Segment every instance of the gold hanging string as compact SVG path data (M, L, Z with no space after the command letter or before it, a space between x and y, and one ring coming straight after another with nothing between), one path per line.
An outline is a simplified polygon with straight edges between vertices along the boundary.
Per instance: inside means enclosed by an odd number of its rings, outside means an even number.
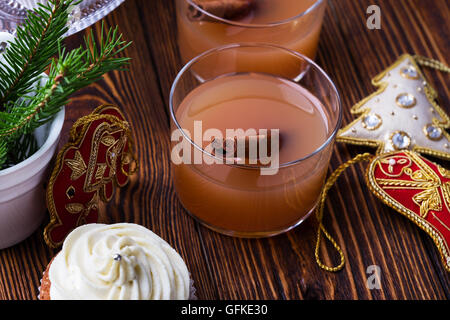
M450 68L444 63L437 60L418 55L414 55L413 57L417 64L426 67L440 71L446 73L450 73ZM432 87L428 85L424 87L424 91L428 99L428 100L439 113L442 119L441 123L445 124L450 123L450 118L445 111L441 111L440 107L437 103L438 96L436 91Z
M360 154L345 163L340 165L330 176L326 182L320 196L319 202L316 209L316 217L319 223L316 245L315 250L315 255L316 261L320 268L330 272L336 272L342 269L345 263L345 257L343 251L337 243L333 238L326 230L322 222L323 218L323 212L329 189L334 185L336 181L339 177L346 169L354 164L371 160L374 156L369 153L363 153L365 154ZM323 233L340 255L340 264L336 266L332 267L325 265L322 261L320 257L320 245L322 237L322 233Z
M450 73L450 68L445 64L439 61L425 57L419 55L415 55L413 56L417 64L444 72L449 73Z

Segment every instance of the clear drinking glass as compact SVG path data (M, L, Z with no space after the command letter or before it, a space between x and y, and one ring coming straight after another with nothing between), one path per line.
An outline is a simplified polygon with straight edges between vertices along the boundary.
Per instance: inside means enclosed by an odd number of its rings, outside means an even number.
M214 15L199 7L194 0L176 0L176 8L178 31L178 43L182 59L184 64L204 51L220 46L233 43L244 43L248 42L269 43L279 45L301 53L312 59L315 57L325 10L327 4L326 0L261 0L255 1L256 9L247 16L238 20L228 20ZM192 18L192 11L196 11L196 16L202 15L202 20Z
M314 210L323 186L337 131L341 124L342 112L339 94L335 86L326 73L309 58L289 49L267 44L232 44L210 50L198 56L185 65L174 81L170 95L170 105L172 140L172 169L176 191L181 202L189 214L211 229L231 236L248 237L262 237L275 235L286 231L298 225ZM288 123L292 134L280 145L287 154L301 152L302 145L307 145L310 140L320 141L316 147L303 156L284 163L280 161L279 168L276 174L261 175L261 165L216 163L212 160L223 159L206 149L202 142L198 142L192 133L193 121L198 120L196 114L205 106L194 103L186 107L189 102L212 98L225 102L245 86L244 82L233 90L227 90L222 98L218 92L221 81L246 81L254 78L267 79L267 88L262 91L272 91L278 94L281 89L277 84L284 81L295 90L304 93L308 100L296 100L296 95L291 93L283 93L280 97L296 108L303 108L303 101L314 101L317 110L308 109L310 113L319 116L323 124L323 132L320 140L315 134L315 127L305 132L308 121L303 121L303 112L300 118L302 126L290 117L284 115L281 109L271 110L272 100L260 100L268 103L264 106L277 117L281 117L281 126ZM238 122L247 121L251 124L252 118L236 109L226 117L214 121L234 119ZM196 163L193 155L189 161L183 161L187 149L190 153L200 155L202 161ZM174 152L181 142L189 147L180 152ZM193 100L199 88L205 95L198 100ZM261 72L260 64L270 66L270 71ZM203 127L208 128L208 120L203 118ZM274 55L281 58L275 65L273 61ZM209 111L214 112L215 105L211 105ZM180 133L178 138L174 139L174 132ZM247 63L249 60L260 62L256 64ZM271 119L258 119L270 123ZM272 108L278 108L276 101ZM218 83L218 87L214 88L214 83ZM287 108L289 112L298 112ZM303 130L299 136L297 130ZM274 86L270 85L274 78ZM260 115L255 114L255 120Z

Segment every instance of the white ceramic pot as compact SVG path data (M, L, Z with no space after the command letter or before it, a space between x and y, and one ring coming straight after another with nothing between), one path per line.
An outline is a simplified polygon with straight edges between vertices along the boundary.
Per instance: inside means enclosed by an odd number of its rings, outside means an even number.
M57 146L64 121L65 113L63 108L55 117L52 121L36 129L34 133L39 147L38 151L29 158L14 166L0 171L0 249L11 246L23 240L33 233L40 225L45 215L46 209L44 188L44 184L48 178L47 171L50 162L55 152ZM14 37L8 33L0 32L0 42L14 41ZM44 86L46 76L44 74L41 81ZM4 60L0 55L0 61L5 64Z
M57 146L64 121L65 111L63 108L55 117L53 121L36 129L35 136L40 147L39 150L27 159L12 167L0 171L0 249L6 248L24 240L29 236L39 227L42 222L46 212L45 195L44 185L48 179L48 168Z

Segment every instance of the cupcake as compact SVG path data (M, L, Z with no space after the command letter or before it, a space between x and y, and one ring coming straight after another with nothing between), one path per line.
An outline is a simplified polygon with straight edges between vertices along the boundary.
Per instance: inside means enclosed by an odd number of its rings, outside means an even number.
M41 283L39 299L44 300L101 300L105 299L122 300L184 300L193 298L193 289L187 267L180 255L165 241L145 227L135 224L128 223L110 224L89 224L78 227L69 234L63 243L62 250L54 257L45 270Z

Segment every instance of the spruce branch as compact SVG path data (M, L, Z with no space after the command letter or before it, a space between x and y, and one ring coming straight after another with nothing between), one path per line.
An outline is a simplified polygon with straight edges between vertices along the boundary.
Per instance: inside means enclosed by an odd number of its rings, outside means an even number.
M51 0L46 5L42 5L34 11L30 11L25 23L16 30L17 35L16 40L8 44L8 50L2 55L6 63L0 65L0 110L4 110L7 103L17 100L20 96L28 93L36 78L40 74L45 71L52 56L57 53L57 43L68 29L67 24L69 6L72 4L73 0L63 1Z
M14 73L21 80L14 80L5 92L0 82L0 91L7 101L0 110L0 169L13 164L17 163L36 151L35 141L32 134L35 129L53 119L54 115L60 111L63 105L67 104L71 95L80 89L89 85L98 80L106 73L113 70L122 70L129 62L130 58L117 56L132 43L123 40L116 27L105 32L103 24L99 43L96 42L92 31L85 37L83 45L70 51L66 50L62 43L62 34L56 33L53 29L60 25L49 21L46 33L51 35L56 57L43 59L40 66L34 65L35 60L27 60L24 55L21 66L26 66L25 71ZM53 7L41 6L40 11L46 11L46 15L42 12L38 15L56 20L64 16L67 23L67 10L63 12L58 11L53 17L51 14L57 5L68 6L72 1L54 1ZM27 35L21 32L17 34L16 42L20 44L25 43L23 39ZM42 71L49 68L48 77L41 78ZM34 25L35 21L33 17L28 23ZM32 78L29 70L32 66L34 71L31 70ZM2 71L7 75L7 71L0 70L0 75ZM38 28L38 26L30 26L30 28ZM43 80L44 85L38 84ZM25 61L34 61L32 64ZM12 99L13 95L18 98ZM36 44L39 40L32 43Z
M7 161L7 154L8 150L6 140L0 140L0 167L1 169L1 165L6 163Z

